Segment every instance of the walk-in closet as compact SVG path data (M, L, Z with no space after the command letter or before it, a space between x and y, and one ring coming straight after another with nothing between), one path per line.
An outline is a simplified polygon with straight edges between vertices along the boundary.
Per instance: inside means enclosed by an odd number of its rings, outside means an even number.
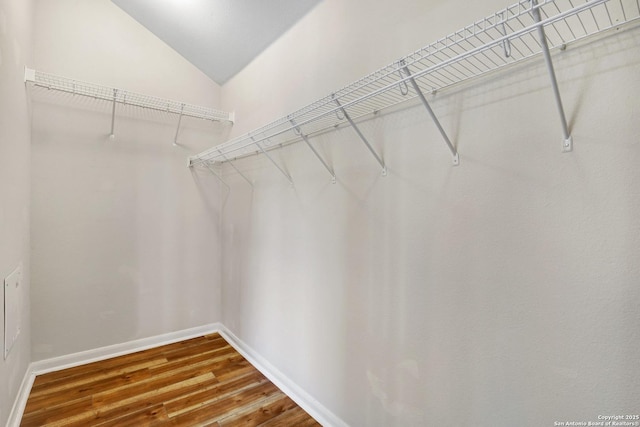
M640 426L640 3L636 0L379 0L0 0L0 276L3 280L0 376L0 426L280 426L385 427Z

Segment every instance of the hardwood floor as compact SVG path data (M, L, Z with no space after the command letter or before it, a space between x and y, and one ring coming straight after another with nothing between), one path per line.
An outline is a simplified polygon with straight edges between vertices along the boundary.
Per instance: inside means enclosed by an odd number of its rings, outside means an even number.
M197 426L229 427L234 426L320 426L317 422L259 372L217 333L115 358L37 376L26 404L21 426Z

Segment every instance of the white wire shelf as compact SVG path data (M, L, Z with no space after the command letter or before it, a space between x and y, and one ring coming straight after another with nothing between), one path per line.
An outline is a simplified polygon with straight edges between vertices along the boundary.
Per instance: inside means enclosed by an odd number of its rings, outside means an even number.
M25 82L35 86L81 96L107 101L111 103L132 106L142 108L210 121L233 122L233 113L225 112L206 107L137 93L121 89L76 80L26 68L25 73Z
M457 153L437 121L423 94L438 91L531 58L554 48L564 49L568 44L638 19L640 15L640 0L524 0L478 21L362 78L323 98L255 130L189 158L189 166L207 166L227 162L258 153L268 154L269 150L298 141L305 141L335 179L332 169L324 162L306 138L311 135L319 133L348 122L366 144L386 172L383 160L375 153L355 124L354 120L418 97L423 101L454 155L454 165L458 162ZM549 56L548 62L559 106L562 110ZM565 151L570 151L570 137L565 130ZM275 163L291 183L291 178Z

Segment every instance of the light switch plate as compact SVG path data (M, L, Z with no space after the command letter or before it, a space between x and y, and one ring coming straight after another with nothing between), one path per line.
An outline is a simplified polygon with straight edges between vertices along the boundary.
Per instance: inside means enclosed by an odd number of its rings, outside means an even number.
M20 265L8 276L4 279L4 323L5 327L4 334L4 360L8 357L10 351L17 339L20 333L20 313L22 288L21 284L22 274L22 266Z

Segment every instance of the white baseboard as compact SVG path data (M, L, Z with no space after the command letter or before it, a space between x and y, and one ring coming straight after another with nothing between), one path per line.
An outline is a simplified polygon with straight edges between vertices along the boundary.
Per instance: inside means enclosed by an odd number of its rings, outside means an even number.
M184 340L215 332L220 331L222 325L218 323L183 330L136 340L85 351L35 362L31 364L32 372L37 375L69 368L127 354Z
M31 363L27 369L7 423L6 427L18 427L22 418L28 397L36 375L52 372L136 352L220 331L221 323L211 324L127 342L62 356Z
M29 394L36 375L31 372L31 366L29 366L26 371L21 384L7 421L6 427L19 427Z
M28 397L36 375L42 374L107 359L208 334L218 332L232 346L255 367L301 407L325 427L348 427L348 425L325 407L224 326L220 323L215 323L194 328L109 346L44 360L31 363L27 369L7 423L6 427L19 427Z
M326 427L350 427L345 422L325 407L290 379L253 349L234 334L223 325L221 325L220 333L227 342L231 345L256 368L272 382L322 425Z

